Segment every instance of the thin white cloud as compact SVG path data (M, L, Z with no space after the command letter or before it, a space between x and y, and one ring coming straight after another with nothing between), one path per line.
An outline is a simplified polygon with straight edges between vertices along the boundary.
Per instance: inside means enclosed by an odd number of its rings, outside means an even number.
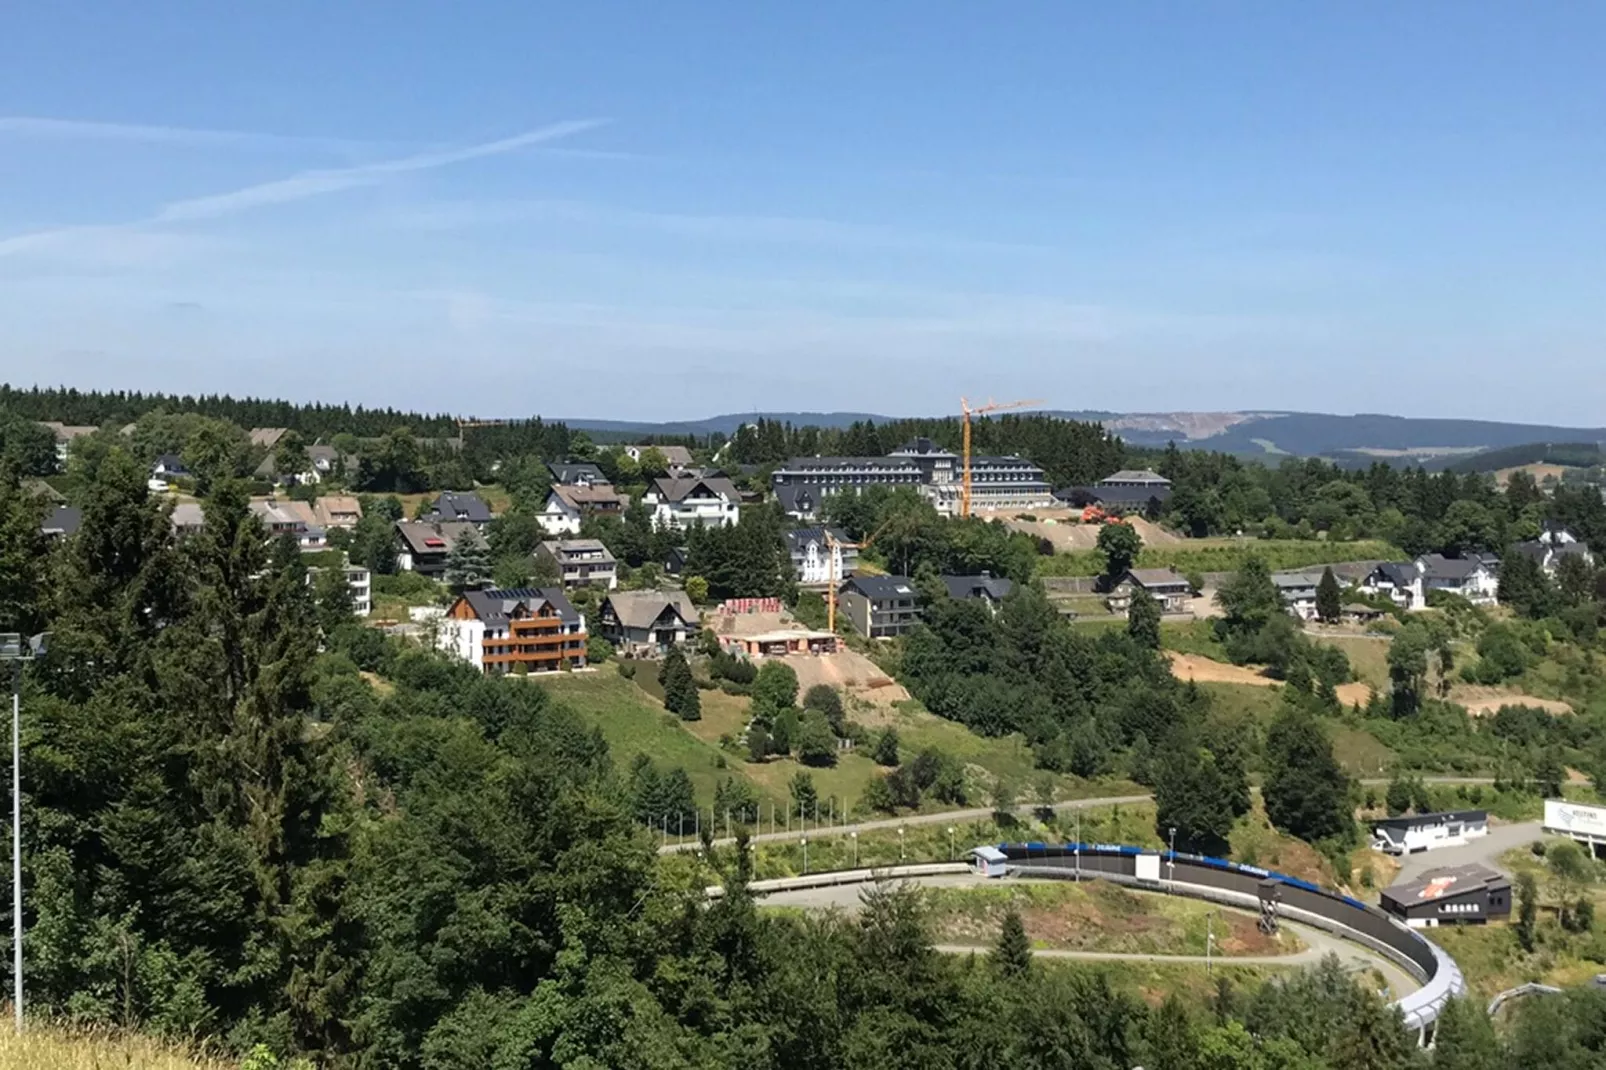
M152 221L157 223L209 219L268 205L288 203L357 187L374 185L393 175L430 170L482 158L490 157L563 138L603 125L603 119L564 121L506 138L461 148L428 152L352 167L310 170L279 180L258 184L226 193L180 201L164 206Z
M357 146L358 142L338 139L292 136L242 131L191 128L153 124L137 124L27 116L0 116L0 136L55 140L86 140L182 147L208 147L252 149L313 148L347 150Z
M564 121L513 136L456 149L437 150L350 167L308 170L283 179L253 185L229 192L169 203L149 218L121 224L67 226L0 239L0 258L52 249L65 244L74 244L87 237L98 238L168 224L214 219L257 208L290 203L345 190L377 184L394 175L425 171L503 154L567 137L603 125L607 120L593 119Z

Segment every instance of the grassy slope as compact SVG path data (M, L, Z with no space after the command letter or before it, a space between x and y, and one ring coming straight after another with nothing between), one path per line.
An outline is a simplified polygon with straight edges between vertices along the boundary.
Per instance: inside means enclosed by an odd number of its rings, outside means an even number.
M115 1067L137 1068L141 1070L227 1070L239 1064L195 1057L150 1039L138 1036L88 1035L70 1035L45 1027L31 1026L29 1032L19 1037L8 1028L0 1032L0 1070L102 1070Z
M1174 547L1145 547L1139 557L1138 566L1145 568L1173 567L1182 572L1235 572L1250 555L1260 556L1273 570L1294 569L1357 560L1395 560L1403 557L1402 552L1386 543L1373 540L1331 543L1318 540L1267 540L1199 539ZM1095 576L1103 573L1104 557L1096 551L1078 551L1037 559L1038 574L1045 576Z

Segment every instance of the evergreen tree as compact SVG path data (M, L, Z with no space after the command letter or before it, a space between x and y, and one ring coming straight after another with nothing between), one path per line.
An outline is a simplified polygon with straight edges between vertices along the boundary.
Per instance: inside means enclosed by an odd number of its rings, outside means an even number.
M1331 743L1312 715L1288 699L1268 732L1266 748L1267 769L1262 791L1268 818L1277 827L1310 843L1352 831L1353 822L1348 809L1348 780L1334 756Z
M877 738L872 754L873 760L879 765L885 767L897 767L901 761L899 753L899 738L895 729L889 727L883 730Z
M1404 814L1411 808L1412 800L1412 785L1407 781L1396 774L1390 781L1387 787L1385 801L1390 816L1399 816Z
M1523 951L1531 953L1536 947L1538 912L1538 886L1532 874L1526 871L1518 874L1516 891L1517 895L1518 917L1513 928L1519 945Z
M1553 596L1550 583L1539 562L1527 554L1511 549L1502 557L1497 596L1501 604L1512 607L1519 615L1535 619L1543 618L1550 612Z
M1203 749L1185 733L1178 733L1171 738L1154 765L1157 773L1154 789L1156 808L1156 825L1163 837L1170 828L1177 828L1177 847L1190 852L1217 855L1223 853L1236 816L1233 803L1238 792L1247 793L1247 783L1230 784L1211 753Z
M1134 588L1128 612L1127 632L1135 642L1147 649L1158 650L1161 645L1161 630L1162 606L1144 588Z
M789 782L789 791L792 801L793 812L806 814L813 812L818 803L818 795L811 774L806 771L798 771Z
M683 721L695 721L701 718L700 694L684 654L677 648L671 648L661 663L658 678L663 690L665 708L674 713Z
M1331 567L1326 567L1323 572L1316 590L1316 610L1319 619L1326 623L1337 623L1342 613L1341 588Z
M447 558L445 574L445 582L455 593L486 587L492 580L492 566L489 549L482 538L476 533L465 531L453 544Z
M999 933L991 958L994 966L1000 976L1012 980L1024 979L1032 970L1032 949L1019 912L1011 904L1001 921Z

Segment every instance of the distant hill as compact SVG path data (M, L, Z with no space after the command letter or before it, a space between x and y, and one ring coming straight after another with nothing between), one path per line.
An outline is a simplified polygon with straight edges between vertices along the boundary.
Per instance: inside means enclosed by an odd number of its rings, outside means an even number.
M1044 410L1052 416L1100 423L1135 447L1162 447L1173 441L1183 448L1203 449L1268 460L1287 455L1326 457L1345 464L1364 465L1380 460L1439 468L1457 465L1490 451L1521 447L1531 450L1547 443L1589 448L1606 441L1606 428L1579 428L1473 420L1404 417L1378 414L1343 415L1276 411L1121 413L1099 410ZM761 416L799 426L841 428L862 420L885 423L898 418L863 412L768 412L717 415L703 420L662 423L585 419L565 419L569 426L607 435L687 435L728 434Z
M1529 465L1550 465L1585 468L1606 465L1606 451L1599 443L1557 443L1544 442L1524 444L1485 452L1447 466L1451 470L1459 473L1476 472L1494 472Z

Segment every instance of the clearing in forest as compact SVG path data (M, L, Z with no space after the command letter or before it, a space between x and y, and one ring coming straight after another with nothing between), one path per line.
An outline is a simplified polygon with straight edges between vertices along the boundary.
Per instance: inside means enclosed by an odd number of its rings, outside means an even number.
M1227 683L1271 687L1280 682L1265 675L1263 671L1250 666L1237 666L1216 661L1197 655L1167 651L1173 675L1182 680L1193 680L1200 683ZM1371 687L1363 681L1340 685L1336 690L1339 701L1347 706L1357 703L1365 705L1370 699Z

